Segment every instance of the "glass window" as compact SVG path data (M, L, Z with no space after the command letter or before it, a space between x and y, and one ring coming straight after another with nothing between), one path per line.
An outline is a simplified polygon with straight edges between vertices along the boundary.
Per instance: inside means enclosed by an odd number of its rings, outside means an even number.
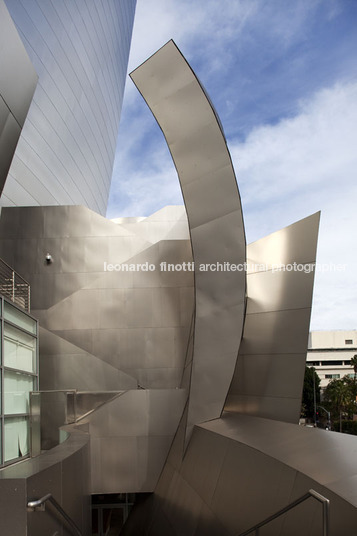
M4 365L13 368L30 372L35 372L36 364L36 340L30 335L28 335L12 326L5 324L4 327Z
M343 365L343 361L337 360L333 360L329 361L322 361L321 364L323 366L341 366Z
M346 341L345 339L345 344L353 345L351 344L353 344L353 340L349 339L347 339Z
M3 391L0 400L0 426L0 434L2 430L0 440L0 465L9 462L16 461L29 454L29 393L37 388L37 361L38 341L36 337L37 329L37 321L4 300L0 299L4 316L3 333L0 326L0 333L2 340L0 347L3 351L2 360L0 354L0 396L2 385Z
M14 417L9 418L5 418L4 429L4 461L6 462L29 454L29 432L28 417Z
M35 378L26 374L5 370L4 373L4 413L8 415L20 413L29 413L29 392L34 390L35 386Z
M325 379L340 379L340 374L326 374L325 377Z
M11 305L7 302L4 302L4 319L9 321L30 332L36 335L36 322L35 320Z

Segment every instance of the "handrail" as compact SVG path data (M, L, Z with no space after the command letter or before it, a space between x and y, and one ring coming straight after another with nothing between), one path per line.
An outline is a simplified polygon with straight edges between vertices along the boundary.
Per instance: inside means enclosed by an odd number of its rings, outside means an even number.
M41 498L36 500L28 501L27 506L28 510L34 511L37 509L45 510L45 503L48 501L52 503L53 505L63 517L69 525L74 533L78 536L82 536L82 534L78 527L75 523L63 509L60 505L54 498L50 492Z
M311 489L308 492L285 507L274 514L270 516L261 522L255 525L248 530L244 532L239 534L239 536L246 536L252 532L256 530L256 536L258 536L259 527L260 528L295 507L303 502L309 498L312 497L322 503L323 511L323 536L328 536L329 532L329 509L330 501L325 497L315 491L316 490Z
M0 259L0 293L21 308L30 313L30 284L23 278L10 266L2 259Z

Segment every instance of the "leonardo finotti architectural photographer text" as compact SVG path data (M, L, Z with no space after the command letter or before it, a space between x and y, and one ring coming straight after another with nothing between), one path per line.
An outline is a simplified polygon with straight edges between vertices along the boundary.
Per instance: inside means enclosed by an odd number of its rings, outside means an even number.
M249 264L251 263L234 264L226 261L220 262L204 264L199 264L198 270L204 272L241 272L245 271L250 273L270 271L275 272L302 272L306 273L317 272L339 272L346 271L348 265L344 264L324 263L308 263L304 264L295 262L286 264L282 263L270 264ZM196 269L194 262L184 262L175 264L162 261L157 265L152 263L146 262L138 264L132 263L110 263L104 262L104 271L113 272L137 272L141 271L146 272L153 272L157 270L163 272L192 272Z

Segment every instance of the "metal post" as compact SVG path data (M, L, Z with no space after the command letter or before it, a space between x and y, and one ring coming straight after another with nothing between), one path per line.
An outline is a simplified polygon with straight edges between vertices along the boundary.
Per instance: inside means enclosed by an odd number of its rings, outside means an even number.
M16 272L12 271L12 297L11 299L14 304L15 302L15 273Z
M316 395L315 378L315 370L313 367L313 385L314 403L314 424L316 428L316 413L317 409L316 402Z
M316 499L321 503L323 508L322 512L323 530L323 536L328 536L329 534L329 507L330 503L329 499L328 499L312 489L309 490L310 495Z

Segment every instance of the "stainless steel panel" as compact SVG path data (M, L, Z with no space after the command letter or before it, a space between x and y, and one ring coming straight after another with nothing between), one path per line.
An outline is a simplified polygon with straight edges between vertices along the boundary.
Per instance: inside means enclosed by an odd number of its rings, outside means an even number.
M69 422L67 422L67 392L42 392L40 395L40 413L41 435L41 450L49 450L60 444L60 428Z
M161 297L159 289L134 289L127 290L126 313L126 326L130 328L143 327L152 327L161 325L162 317Z
M315 214L261 240L249 246L247 251L248 263L254 263L257 267L250 267L251 272L248 276L247 288L248 298L244 331L233 380L228 394L226 406L227 410L292 422L298 422L305 366L311 308L314 271L319 214ZM286 263L281 267L282 271L277 271L279 263Z
M195 490L206 504L210 505L214 495L218 480L227 451L229 442L226 438L213 433L202 433L199 429L195 429L186 452L181 471L182 476Z
M167 493L167 501L164 512L168 518L173 527L175 527L176 533L190 536L194 536L197 526L198 520L201 510L202 504L202 500L199 496L188 484L179 473L175 473ZM185 511L185 515L181 514Z
M32 457L39 455L41 452L41 397L40 393L34 392L30 394L29 404L30 402L30 443L31 441L30 452Z
M0 71L2 74L0 85L0 93L9 108L16 119L17 123L22 127L27 115L37 83L37 75L11 18L4 2L1 0L0 5L0 19L1 23L0 40Z
M148 436L138 437L137 442L137 457L138 479L137 488L138 492L150 492L154 489L162 471L163 466L163 462L166 458L172 442L172 436L152 436Z
M56 463L29 478L27 484L27 494L28 500L31 500L43 497L46 493L51 493L55 499L61 504L62 502L62 478L61 463ZM48 534L52 534L57 532L62 533L62 520L50 506L47 506L46 509L50 510L51 514L39 511L31 512L27 512L27 534L32 535L41 534L42 531Z
M159 512L162 514L156 516L150 525L148 529L149 530L148 534L154 536L175 536L174 528L167 517L163 512ZM134 530L137 530L137 525L136 525ZM144 523L144 531L146 527ZM133 535L137 533L134 531ZM125 530L126 532L126 527Z
M2 536L12 536L15 534L26 534L27 517L27 513L24 506L26 499L26 480L12 479L0 479L0 506L1 528Z
M161 390L151 390L147 391L149 399L147 404L149 413L148 430L150 436L169 436L173 437L176 432L184 407L186 398L184 389L165 390L159 389Z
M265 418L272 418L272 415L277 417L280 421L290 422L297 424L301 409L301 395L294 399L291 395L284 397L276 397L264 395L260 396L235 394L229 394L227 398L225 409L233 412L242 413L253 416L258 415Z
M203 503L201 509L200 516L198 522L197 528L195 532L195 536L229 536L229 531L225 529L223 525L206 505L207 504Z
M190 222L191 228L198 227L215 219L220 217L224 214L229 214L237 210L237 187L235 182L229 180L232 174L232 168L230 164L225 167L206 173L201 177L194 181L189 183L185 188L186 195L185 200L187 207L187 211L190 216ZM214 202L207 203L206 200L198 206L195 200L207 187L214 196ZM225 188L221 188L221 182L226 183Z
M248 296L247 305L247 314L271 311L305 308L311 302L313 287L313 278L310 274L303 271L281 272L269 272L250 274L247 279L247 292Z
M306 366L301 364L301 357L305 357L305 354L287 354L255 355L240 355L230 389L231 393L238 392L242 395L286 397L300 398L301 394L301 386L295 382L295 378L301 378L304 374ZM284 381L281 381L281 377L284 377Z
M87 502L87 511L91 507L89 499L89 478L88 463L89 461L82 451L78 451L62 461L62 507L75 523L79 527L88 528L83 514Z
M219 518L224 519L224 524L231 533L238 534L272 513L271 503L279 483L279 464L272 459L267 459L262 462L255 452L240 444L230 444L228 451L223 464L211 506L212 510ZM260 478L260 486L256 485L262 470L264 474L264 480ZM270 484L269 501L267 495L267 480ZM274 501L275 511L279 508L279 504Z
M88 462L88 439L85 434L76 432L66 442L52 451L3 469L0 473L0 496L1 526L2 534L8 535L19 534L27 534L31 536L57 532L62 535L63 522L48 504L45 511L26 512L26 504L28 500L37 499L51 492L61 505L76 519L84 535L89 533L90 519L90 510L88 480L89 469Z
M84 416L86 414L93 411L105 403L117 396L121 396L124 391L120 392L79 392L80 391L73 393L74 402L75 406L74 411L75 418L79 418ZM67 399L68 402L68 396ZM68 415L68 409L67 412Z
M19 137L21 132L21 128L12 114L8 112L3 128L0 128L0 152L1 156L0 163L0 195L1 195L5 182L11 163ZM2 101L0 94L0 100Z
M4 187L19 138L30 106L37 82L37 75L25 49L4 2L1 0L0 5L0 71L1 75L0 86L0 196Z
M275 264L292 264L295 262L304 264L314 262L316 257L316 246L320 215L318 212L270 235L249 245L247 252L247 262L252 265L265 263L269 266Z
M235 364L242 331L245 291L245 272L220 273L211 271L206 273L199 270L199 264L225 261L243 264L245 259L245 240L239 195L230 158L222 131L214 111L195 75L174 43L170 41L130 75L144 97L164 133L178 172L187 210L195 265L196 307L194 348L188 420L189 434L194 423L220 416ZM215 345L211 346L213 330L218 339ZM226 344L227 350L215 351L220 344ZM230 323L225 321L229 309ZM207 342L203 351L202 343L203 339ZM221 192L217 203L217 190Z
M223 418L200 425L203 429L214 432L234 440L277 460L291 468L334 491L334 484L338 485L344 478L348 479L357 473L354 461L354 454L356 446L355 437L334 433L328 433L324 430L308 428L276 421L243 415L225 413ZM352 501L357 507L357 494ZM340 455L343 450L344 456Z
M40 335L40 387L42 390L57 389L71 389L101 391L106 390L135 389L137 385L137 381L129 375L121 371L91 354L62 339L54 334L41 328Z
M159 390L142 390L128 391L121 396L106 403L84 418L84 422L89 422L89 432L94 441L92 445L92 458L93 462L92 487L93 492L109 493L135 491L153 491L161 472L182 413L186 398L184 391L179 389L167 390ZM109 453L109 448L115 448L116 456Z
M38 1L23 3L7 0L8 7L22 35L32 61L39 73L39 83L30 112L30 121L25 124L25 130L17 149L18 159L28 162L28 167L21 172L12 165L8 183L5 187L7 198L18 204L24 201L19 184L32 182L30 201L34 204L44 204L49 190L53 193L52 203L86 204L105 215L115 150L115 145L123 95L133 20L136 1L130 0L119 7L114 0L108 0L95 6L96 17L92 20L86 5L47 3ZM32 135L31 125L35 125L37 136ZM31 136L32 145L28 146L25 140ZM107 61L115 57L117 61Z
M273 311L262 314L255 314L247 315L244 334L242 341L241 350L242 355L255 354L297 354L302 353L306 350L308 337L310 318L310 308L303 309L294 309L286 311Z
M128 492L134 492L138 489L137 445L137 436L130 437L101 437L99 441L91 444L91 456L96 456L95 448L99 449L100 465L93 466L91 488L91 493L117 493L121 490Z

